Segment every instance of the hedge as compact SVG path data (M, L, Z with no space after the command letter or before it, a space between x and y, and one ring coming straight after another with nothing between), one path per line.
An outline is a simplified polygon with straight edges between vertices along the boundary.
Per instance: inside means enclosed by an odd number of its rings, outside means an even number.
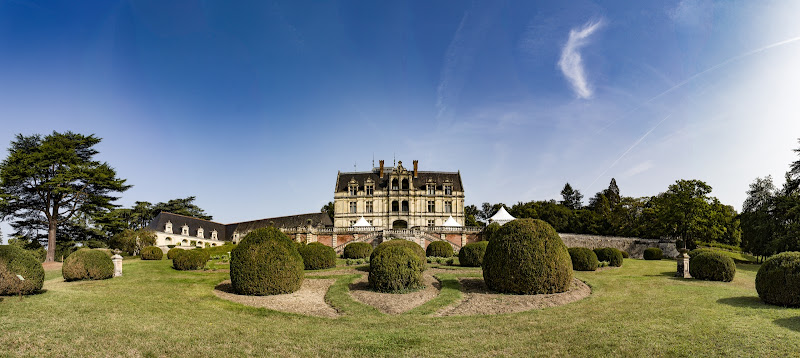
M598 248L593 250L596 254L599 261L605 261L610 263L608 265L618 267L622 266L623 260L623 256L621 251L617 249L613 248Z
M732 258L720 252L702 252L690 258L689 265L690 275L694 278L704 280L729 282L732 281L735 275L736 267Z
M800 252L784 252L772 256L765 261L758 270L755 282L756 289L761 300L769 304L784 306L795 307L800 306Z
M662 249L654 247L649 248L645 249L643 256L645 260L661 260L663 255Z
M270 227L255 230L246 235L238 245L231 253L230 275L234 291L239 294L250 295L268 295L290 293L298 290L302 284L304 277L304 267L303 260L294 242L278 229L274 227Z
M186 251L184 249L178 248L171 248L167 253L167 259L173 260L180 252Z
M590 249L582 247L574 247L568 249L568 253L569 253L574 270L581 271L595 271L599 266L599 261L595 253Z
M100 280L112 278L114 271L114 266L112 260L105 252L97 250L83 248L76 251L69 255L64 261L62 267L62 275L65 281L87 280Z
M469 267L480 267L482 264L486 249L490 241L480 241L476 242L470 243L461 248L458 254L459 262L460 266Z
M449 242L445 241L433 241L427 246L426 251L426 256L431 257L443 257L448 258L453 256L454 252L452 246Z
M142 249L140 255L142 260L161 260L163 257L163 252L160 248L153 246L149 246Z
M373 248L371 244L364 242L351 242L346 245L343 252L343 257L347 259L364 259L370 257L373 250Z
M369 286L375 291L392 293L399 292L403 292L423 287L422 278L422 274L425 267L424 261L411 249L405 246L397 245L387 245L383 242L373 253L370 259L370 269L368 277ZM386 245L383 249L379 249L381 245Z
M518 219L503 225L493 236L486 249L482 267L484 280L488 288L501 293L524 294L544 294L564 292L571 288L573 277L573 267L567 248L556 231L546 222L536 219Z
M302 257L305 270L315 270L335 267L337 255L333 248L318 242L314 242L304 246L299 251Z
M42 289L44 278L44 270L41 263L30 253L20 247L9 245L0 245L0 295L25 295L37 292ZM17 275L23 276L24 281L20 281Z
M204 268L209 258L206 253L203 252L202 249L195 249L191 250L184 250L177 253L173 260L173 267L178 270L199 270Z
M424 264L426 261L426 254L424 249L420 246L414 242L408 240L400 239L392 239L394 240L385 241L380 244L375 248L370 256L370 261L375 254L387 247L394 246L399 246L406 247L412 250L420 259Z

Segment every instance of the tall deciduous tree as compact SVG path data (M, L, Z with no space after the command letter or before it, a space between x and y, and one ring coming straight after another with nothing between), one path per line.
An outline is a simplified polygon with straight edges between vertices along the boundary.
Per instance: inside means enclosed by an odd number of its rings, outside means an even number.
M48 136L35 135L29 136L17 135L9 150L9 155L0 165L0 211L3 217L30 217L41 214L45 217L48 228L48 244L46 262L54 261L57 231L60 223L67 221L80 214L93 215L114 207L112 202L117 199L112 193L125 191L129 188L124 179L117 178L115 170L106 163L94 160L97 150L92 148L102 140L92 135L87 136L70 132L62 133L54 132Z

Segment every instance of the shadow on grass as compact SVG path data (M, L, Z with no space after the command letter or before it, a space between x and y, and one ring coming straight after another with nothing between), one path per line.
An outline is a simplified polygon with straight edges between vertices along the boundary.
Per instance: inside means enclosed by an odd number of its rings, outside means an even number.
M778 309L783 307L780 307L766 304L760 300L759 296L740 296L738 297L732 297L724 298L717 300L718 303L725 304L730 306L737 307L759 309Z
M782 327L787 328L796 332L800 332L800 316L796 316L798 317L783 318L774 320L773 322L778 325Z

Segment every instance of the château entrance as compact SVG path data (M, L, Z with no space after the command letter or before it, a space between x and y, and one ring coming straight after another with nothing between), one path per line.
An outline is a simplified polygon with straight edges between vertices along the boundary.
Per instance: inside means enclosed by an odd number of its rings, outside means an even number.
M392 224L392 229L404 229L408 228L408 225L406 221L404 220L395 220Z

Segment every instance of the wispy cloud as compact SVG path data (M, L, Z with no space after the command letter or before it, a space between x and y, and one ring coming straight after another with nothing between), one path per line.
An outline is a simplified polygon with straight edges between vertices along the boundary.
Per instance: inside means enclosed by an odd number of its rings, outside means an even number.
M581 28L571 30L567 41L562 50L561 56L558 65L564 75L570 83L578 98L592 98L593 92L587 80L580 51L581 48L588 44L588 38L595 32L604 25L603 19L595 21L591 21L587 23Z

